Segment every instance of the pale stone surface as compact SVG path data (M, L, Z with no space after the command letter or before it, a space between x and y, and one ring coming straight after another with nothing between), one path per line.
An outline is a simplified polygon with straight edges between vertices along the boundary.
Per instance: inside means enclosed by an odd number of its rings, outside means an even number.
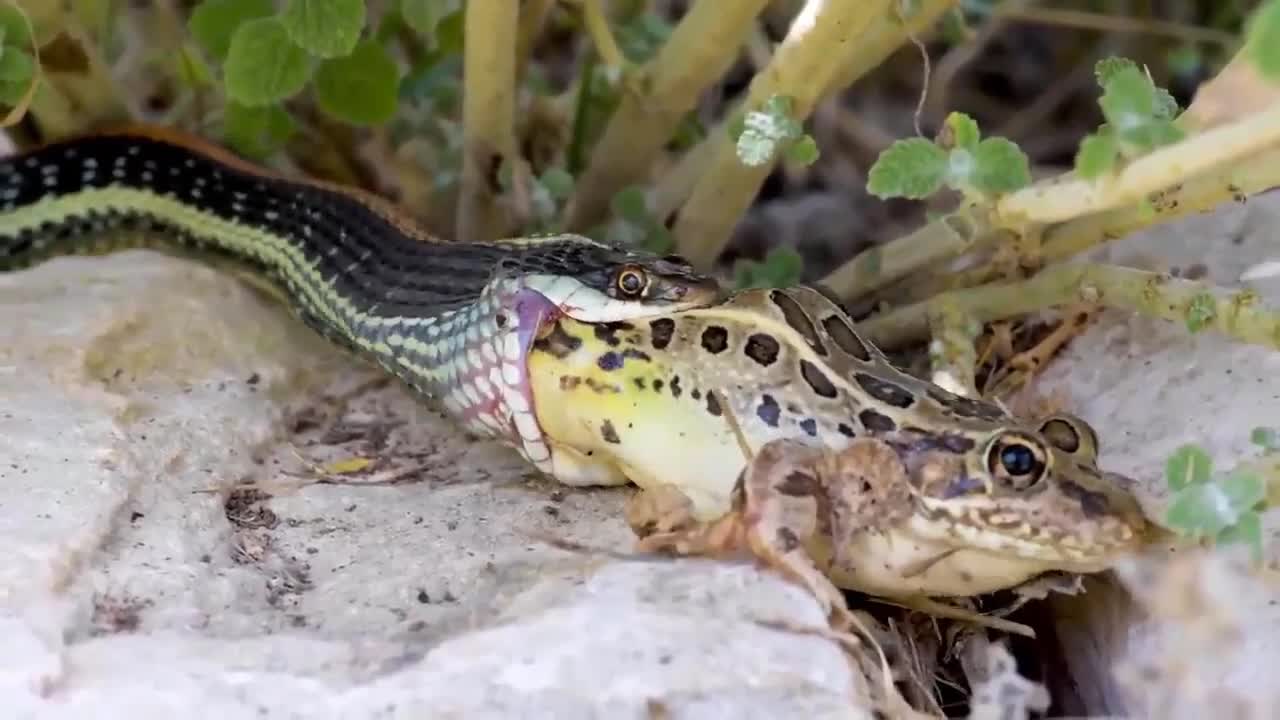
M1263 515L1269 568L1261 575L1247 570L1243 547L1213 553L1155 552L1123 574L1124 586L1135 595L1091 581L1086 596L1053 599L1058 631L1072 665L1073 683L1089 711L1141 717L1198 718L1211 711L1222 717L1254 718L1275 717L1270 708L1280 706L1276 685L1264 668L1273 667L1280 624L1280 597L1273 579L1280 517L1273 510ZM1074 341L1037 384L1037 394L1064 393L1069 407L1095 425L1101 434L1103 467L1136 477L1148 515L1162 517L1169 495L1163 474L1166 459L1183 443L1198 443L1208 451L1217 469L1226 470L1260 456L1249 435L1255 426L1280 427L1280 353L1270 348L1234 342L1214 332L1190 335L1184 326L1108 310L1090 331ZM1280 309L1280 275L1241 282L1247 270L1280 261L1280 194L1272 192L1204 214L1149 229L1113 243L1094 255L1094 260L1150 270L1177 270L1225 288L1253 288L1268 306ZM1179 598L1198 609L1160 610L1161 595L1165 601ZM1247 712L1226 698L1249 698L1259 704ZM1115 685L1116 674L1127 683Z
M748 566L703 562L621 561L553 549L540 535L626 552L634 541L621 516L625 491L571 491L528 478L522 460L494 444L471 441L396 384L353 393L344 407L329 394L379 376L324 343L281 310L226 275L189 263L138 251L104 258L64 258L23 273L0 275L0 541L0 700L5 718L64 718L275 717L647 717L652 701L683 717L858 717L859 680L834 642L762 626L759 619L812 627L822 621L816 603L795 586ZM306 466L364 454L390 459L377 473L401 476L390 484L312 484ZM228 491L241 482L258 483L274 496L262 504Z

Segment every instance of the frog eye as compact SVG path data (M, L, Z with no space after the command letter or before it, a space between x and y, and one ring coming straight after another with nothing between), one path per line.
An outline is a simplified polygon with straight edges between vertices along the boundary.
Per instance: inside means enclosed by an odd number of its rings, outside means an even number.
M1079 456L1087 460L1096 458L1098 443L1097 435L1089 424L1077 417L1067 414L1057 414L1044 420L1040 425L1039 432L1049 444L1066 453Z
M1031 437L1018 433L1006 433L995 438L988 446L986 460L988 469L996 482L1007 486L1014 490L1026 490L1036 485L1047 475L1048 465L1046 449Z

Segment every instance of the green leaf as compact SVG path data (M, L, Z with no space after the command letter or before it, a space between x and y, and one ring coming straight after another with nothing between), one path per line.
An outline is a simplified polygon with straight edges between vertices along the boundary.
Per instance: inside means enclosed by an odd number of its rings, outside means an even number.
M230 101L226 106L223 119L223 131L225 140L233 149L249 158L260 160L279 150L297 128L293 119L284 109L277 105L251 107Z
M772 287L785 287L793 285L799 282L803 271L803 258L795 248L790 246L777 246L770 251L764 260L764 268L772 282Z
M815 141L810 135L805 135L787 146L785 153L786 158L790 161L806 166L813 164L819 158L820 153Z
M366 13L364 0L288 0L280 18L292 41L313 55L322 58L333 58L346 56L354 50L364 26Z
M955 148L948 153L947 158L948 166L946 180L947 184L956 188L972 186L977 167L977 162L973 152L966 148Z
M1028 158L1015 143L1000 137L992 137L981 141L977 146L974 156L976 167L973 184L983 193L998 194L1016 191L1030 184L1031 180Z
M1186 315L1186 324L1189 331L1195 333L1202 331L1214 320L1217 314L1217 303L1213 295L1207 292L1202 292L1195 295L1189 300Z
M1258 476L1250 472L1234 471L1218 482L1225 498L1231 507L1242 513L1259 505L1266 498L1266 490L1264 481Z
M1193 485L1204 484L1209 482L1212 470L1212 461L1206 452L1199 446L1192 444L1183 444L1169 458L1166 463L1165 475L1169 488L1177 492Z
M20 103L29 90L36 72L36 65L31 56L16 48L6 48L0 56L0 105L13 106Z
M661 16L651 12L643 12L617 28L616 39L625 57L633 63L643 63L651 59L668 39L672 31L672 26Z
M880 198L899 197L918 199L926 197L941 188L948 171L948 154L941 148L924 138L909 138L896 141L888 148L882 152L870 170L867 186L868 192Z
M746 122L746 113L738 112L731 117L726 124L726 129L730 139L736 143L739 139L745 130Z
M630 223L643 227L651 221L650 212L648 208L646 195L643 187L632 185L621 190L612 198L611 207L616 216Z
M1126 132L1149 121L1154 116L1156 105L1156 95L1154 86L1146 75L1134 66L1114 71L1107 82L1099 103L1109 125L1122 135Z
M1175 495L1166 512L1166 522L1170 528L1191 536L1215 537L1239 519L1239 513L1227 502L1220 486L1215 483L1205 483L1186 488Z
M1098 61L1095 65L1095 77L1099 86L1105 89L1108 82L1118 73L1123 70L1139 70L1137 64L1133 61L1127 58L1119 57L1108 57Z
M1147 151L1178 142L1185 136L1185 132L1171 121L1155 119L1121 133L1121 140L1128 145Z
M400 79L399 70L395 62L381 45L373 40L362 42L347 56L323 61L315 74L315 89L317 102L321 109L335 118L352 124L365 126L382 124L391 119L396 112Z
M939 143L943 148L963 148L971 151L976 148L981 138L980 130L975 120L966 114L958 112L951 112L947 117L944 125L946 141Z
M1248 24L1246 42L1246 51L1262 75L1272 81L1280 80L1280 3L1272 1L1264 3L1251 17Z
M1110 171L1114 168L1119 149L1114 134L1105 129L1094 134L1087 136L1082 142L1075 158L1075 168L1078 175L1086 180L1096 178Z
M271 16L274 10L271 0L203 0L193 11L188 22L188 30L199 44L214 60L221 61L227 57L233 34L245 22Z
M795 102L789 96L774 95L767 100L760 110L750 111L744 117L742 129L736 140L736 150L738 158L746 165L754 167L766 164L772 160L783 143L800 137L803 131L802 126L790 116Z
M1263 559L1263 550L1261 522L1259 513L1255 511L1248 511L1241 514L1236 523L1223 529L1218 535L1216 541L1219 545L1244 544L1249 547L1251 558L1254 563L1261 563Z
M305 50L293 43L280 20L272 17L253 20L244 23L233 33L224 68L224 77L228 95L232 100L248 106L263 106L283 101L300 92L306 84L312 72L311 59Z
M539 183L546 188L552 197L558 199L566 199L572 194L574 187L574 179L572 175L562 168L556 167L548 167L539 178Z
M446 15L437 23L435 36L436 48L437 52L452 54L460 54L465 46L465 12L460 9Z
M0 55L0 82L18 84L25 87L33 77L36 67L33 59L27 53L16 48L5 48Z
M1273 428L1259 426L1254 428L1251 432L1250 439L1252 443L1257 445L1266 450L1271 451L1280 449L1280 430Z
M31 29L21 9L10 2L0 2L0 46L6 50L13 48L24 50L31 50L32 44Z
M447 13L449 3L439 0L400 0L399 6L400 12L405 21L415 32L424 37L429 38L433 37L438 23Z
M803 271L803 259L797 250L789 246L777 246L770 251L762 261L742 260L734 265L734 289L785 287L792 286L799 282Z
M1167 90L1156 86L1155 91L1155 102L1154 115L1157 119L1166 120L1173 120L1179 112L1179 107L1176 98Z

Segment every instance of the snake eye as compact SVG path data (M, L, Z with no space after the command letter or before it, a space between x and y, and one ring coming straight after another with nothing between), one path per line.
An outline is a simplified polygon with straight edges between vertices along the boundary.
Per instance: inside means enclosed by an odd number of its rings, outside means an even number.
M988 468L993 477L1016 490L1026 490L1033 486L1046 475L1047 463L1045 450L1028 437L1010 434L998 438L992 442L988 449L987 462Z
M640 296L646 288L648 283L645 273L639 269L627 267L621 270L615 280L615 285L619 293L624 297L634 298Z

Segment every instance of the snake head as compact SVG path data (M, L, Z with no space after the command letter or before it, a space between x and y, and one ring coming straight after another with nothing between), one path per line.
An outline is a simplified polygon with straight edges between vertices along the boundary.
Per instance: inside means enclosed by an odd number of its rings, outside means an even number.
M615 322L649 317L713 304L723 297L722 288L715 278L696 271L689 262L676 255L662 256L613 247L580 236L564 235L530 250L541 256L537 267L525 260L524 285L539 292L556 306L562 314L582 322Z
M604 291L611 299L657 306L668 305L681 308L706 305L715 302L721 295L721 288L713 278L696 272L691 264L678 255L669 255L661 257L637 256L627 261L615 264L609 271Z

